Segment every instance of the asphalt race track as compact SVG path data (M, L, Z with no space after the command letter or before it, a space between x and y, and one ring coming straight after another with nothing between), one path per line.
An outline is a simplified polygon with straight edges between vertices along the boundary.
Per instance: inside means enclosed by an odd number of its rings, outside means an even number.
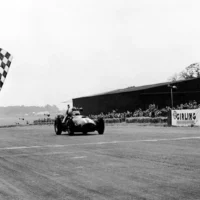
M100 135L93 133L86 135L78 134L69 137L66 133L59 136L54 135L53 126L32 126L0 129L0 200L36 200L73 199L84 200L95 199L99 200L106 199L131 200L135 199L143 200L147 199L156 200L183 199L187 200L200 199L200 128L177 128L152 126L129 125L108 125L104 135Z

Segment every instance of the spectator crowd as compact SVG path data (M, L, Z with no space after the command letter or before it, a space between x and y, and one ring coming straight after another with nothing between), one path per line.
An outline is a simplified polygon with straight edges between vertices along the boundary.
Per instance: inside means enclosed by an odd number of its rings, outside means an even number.
M103 113L103 112L97 115L90 115L89 117L93 119L100 117L106 118L107 119L116 118L125 119L131 117L167 117L168 111L173 110L192 109L196 109L200 108L200 104L198 104L195 100L188 103L178 105L178 106L172 108L167 106L164 108L159 109L155 104L150 104L148 108L149 109L143 110L140 108L134 111L118 112L117 110L113 110L112 112L107 113Z

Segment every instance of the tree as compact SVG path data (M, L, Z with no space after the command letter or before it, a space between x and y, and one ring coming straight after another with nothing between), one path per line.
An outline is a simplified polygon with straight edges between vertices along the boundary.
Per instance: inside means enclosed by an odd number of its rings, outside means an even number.
M176 72L175 74L168 78L168 81L173 82L178 81L179 80L179 76Z
M184 80L193 78L197 78L200 77L200 63L194 63L185 68L185 70L184 70L177 74L178 73L176 73L168 79L168 80L172 82L180 80Z
M181 72L180 73L179 75L181 79L187 79L200 77L200 64L198 63L194 63L190 65L191 66L186 67L186 69Z

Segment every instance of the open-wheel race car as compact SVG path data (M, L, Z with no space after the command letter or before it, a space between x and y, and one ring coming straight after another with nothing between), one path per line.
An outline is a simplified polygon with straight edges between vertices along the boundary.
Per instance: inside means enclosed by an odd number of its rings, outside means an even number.
M63 132L68 132L69 135L73 135L75 131L76 132L82 132L83 134L87 134L88 132L92 132L97 131L99 135L100 134L104 134L105 126L105 124L103 118L94 119L90 119L89 117L81 115L80 111L82 110L80 109L75 108L73 109L72 110L70 118L69 116L64 122L64 115L57 115L55 119L54 125L54 129L56 134L59 135Z

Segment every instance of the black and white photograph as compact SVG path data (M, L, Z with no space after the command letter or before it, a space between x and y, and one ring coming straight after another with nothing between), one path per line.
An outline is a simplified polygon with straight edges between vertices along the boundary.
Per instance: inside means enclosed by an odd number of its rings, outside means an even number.
M48 0L7 0L1 1L0 58L0 200L200 200L200 28L199 24L200 16L200 0Z

